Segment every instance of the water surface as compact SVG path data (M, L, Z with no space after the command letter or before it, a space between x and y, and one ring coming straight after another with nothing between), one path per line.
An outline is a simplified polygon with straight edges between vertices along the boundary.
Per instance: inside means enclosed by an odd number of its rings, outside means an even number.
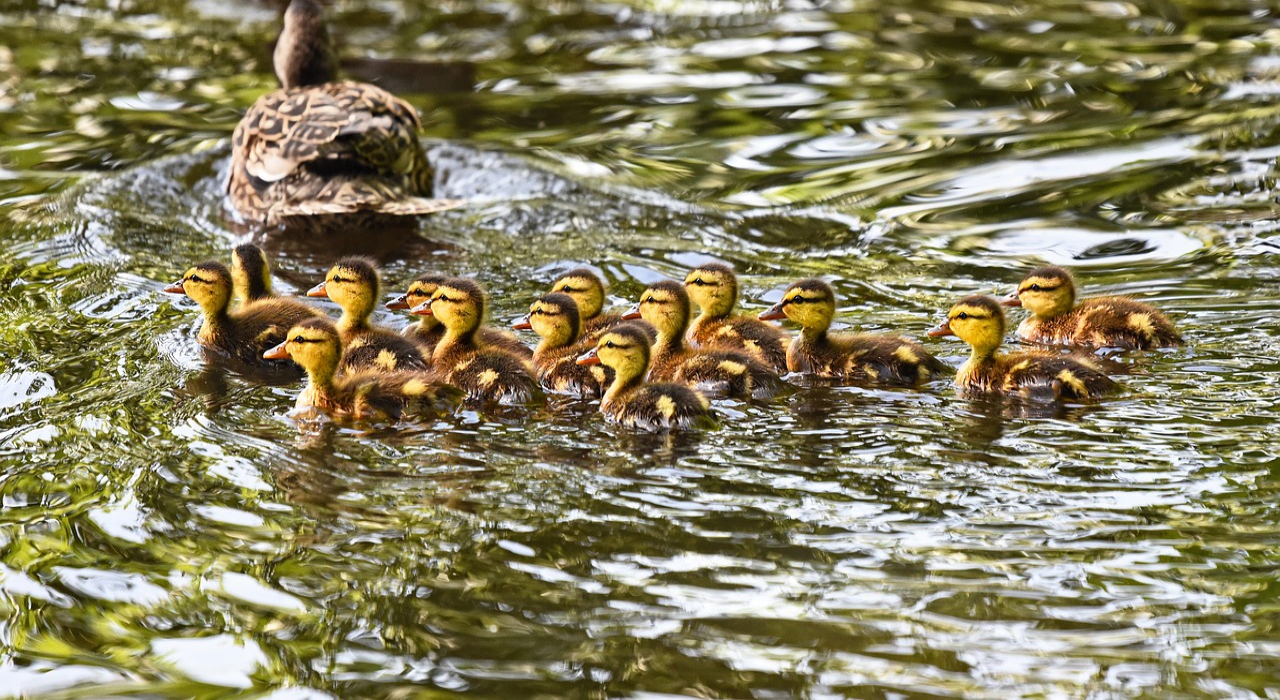
M193 345L194 307L158 291L193 261L222 257L239 236L221 197L229 134L243 110L272 85L266 48L275 31L275 12L247 2L49 3L0 2L0 231L6 250L0 274L0 694L51 697L1145 697L1270 697L1280 693L1276 553L1280 458L1273 427L1280 393L1280 277L1276 161L1280 141L1280 22L1268 3L1214 0L1115 2L560 2L340 3L333 13L344 56L476 62L476 91L405 95L423 113L443 195L471 197L470 206L424 220L416 237L372 242L393 288L427 269L474 275L490 287L496 322L519 315L558 272L585 262L600 267L619 306L650 282L714 258L741 270L748 308L760 309L798 276L824 275L842 295L841 323L920 336L962 294L1007 292L1027 268L1045 262L1074 266L1091 293L1128 293L1166 308L1189 340L1186 348L1124 357L1123 395L1094 405L1045 410L958 399L945 380L915 391L811 386L769 404L717 403L718 429L666 437L618 433L585 401L362 428L297 424L287 416L296 387L262 385L206 368ZM285 291L311 286L352 241L270 240ZM930 346L957 365L963 348L941 341Z

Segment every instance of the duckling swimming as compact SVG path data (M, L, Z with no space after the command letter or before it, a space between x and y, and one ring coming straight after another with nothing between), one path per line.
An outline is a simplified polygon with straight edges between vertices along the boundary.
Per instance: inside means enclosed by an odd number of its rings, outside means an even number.
M744 353L724 350L696 350L688 347L685 336L691 314L690 298L683 285L673 280L663 280L650 285L642 294L639 303L622 316L626 319L641 318L656 330L657 338L652 349L650 378L657 381L673 381L687 383L710 395L746 398L767 398L777 392L783 383L768 367Z
M777 327L748 316L732 316L739 294L738 280L731 267L722 263L708 263L689 271L684 283L691 300L700 307L701 313L693 322L689 331L689 339L699 347L743 351L779 373L787 371L785 335Z
M272 60L282 88L259 98L238 124L233 135L230 174L227 189L233 204L245 218L275 226L294 218L362 213L401 216L424 214L457 206L454 200L431 200L433 173L416 135L421 127L415 108L383 89L367 83L336 82L338 61L319 4L313 0L292 0L284 16L284 23Z
M653 432L694 427L701 423L710 422L709 401L699 392L685 385L669 383L646 383L645 377L649 370L650 340L647 330L637 325L625 323L606 330L595 347L576 359L579 365L603 365L613 370L614 378L601 402L601 411L611 420L625 427Z
M371 318L379 293L380 279L376 265L371 260L360 257L349 257L341 260L330 269L325 280L307 291L308 296L330 298L342 308L342 314L337 324L345 349L340 369L344 372L371 369L387 372L400 371L421 371L430 368L428 358L417 344L391 331L373 326Z
M263 251L257 245L246 243L233 248L231 271L233 283L234 296L246 303L275 296L272 286L270 267Z
M920 344L899 336L872 334L830 333L829 329L835 314L835 292L829 284L815 277L794 282L784 293L783 299L758 316L762 320L789 319L801 326L801 333L791 340L787 354L788 369L793 372L811 373L819 377L910 386L925 382L938 375L951 372L950 368L925 350Z
M185 294L197 302L202 309L203 323L198 335L199 342L205 347L251 365L276 364L263 362L262 352L282 341L289 328L304 320L324 317L320 311L291 299L271 298L246 303L234 311L230 310L233 287L232 275L229 269L221 262L207 261L196 265L186 271L181 280L163 289L166 293Z
M397 310L409 310L428 301L439 286L448 277L432 273L425 273L411 282L407 291L386 304L386 309ZM445 328L434 315L417 316L418 321L406 327L403 331L404 336L420 344L428 357L432 354L439 341L444 337ZM488 326L483 326L476 332L479 344L486 347L492 346L527 360L532 360L533 352L512 333Z
M1145 349L1180 346L1183 341L1176 329L1166 316L1152 306L1128 298L1112 296L1087 299L1076 305L1076 287L1072 276L1066 269L1055 266L1045 266L1031 271L1020 283L1017 290L1001 301L1004 306L1026 308L1032 314L1020 323L1016 333L1024 341L1041 344L1067 344L1128 349Z
M463 278L450 278L440 284L429 300L411 310L414 315L434 315L445 328L445 335L436 346L432 356L432 363L445 381L462 389L473 402L525 403L538 393L531 362L494 347L485 347L478 340L477 335L482 323L487 305L484 290L474 281Z
M568 294L577 303L581 319L582 330L586 339L593 343L597 340L601 331L623 322L622 315L614 312L603 313L606 294L604 283L596 273L589 268L581 267L566 272L553 282L550 292Z
M296 399L296 408L316 408L331 414L362 420L398 419L403 413L438 409L448 405L460 394L455 388L439 383L432 374L423 372L405 372L393 374L365 371L338 376L337 371L343 352L338 329L328 319L318 318L304 321L292 327L282 342L264 352L262 357L268 359L291 359L304 369L309 382Z
M604 365L583 366L576 363L577 358L593 347L581 340L581 327L577 304L568 294L550 293L537 299L532 303L528 314L513 324L513 328L534 330L541 338L533 356L539 382L551 392L587 397L599 397L612 381L613 371Z
M1115 382L1082 358L1044 351L1035 351L1000 354L998 350L1005 332L1005 318L999 303L990 297L974 295L963 298L950 309L947 320L928 332L929 337L956 336L972 347L972 354L957 373L956 383L962 390L974 393L1000 393L1032 399L1091 399L1114 391L1118 388Z

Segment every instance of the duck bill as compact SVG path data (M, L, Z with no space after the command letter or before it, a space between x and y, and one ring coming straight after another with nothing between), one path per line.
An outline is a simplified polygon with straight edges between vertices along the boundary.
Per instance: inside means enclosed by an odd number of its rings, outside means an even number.
M779 302L768 309L758 314L757 319L762 321L775 320L781 320L786 318L783 302Z
M401 294L386 303L384 308L391 310L409 310L410 306L407 300L407 294Z
M512 323L512 328L518 330L532 330L531 320L529 315L527 313L526 315Z
M576 365L598 365L602 364L595 348L594 348L576 358Z
M429 300L410 309L410 314L420 316L432 316L434 315L431 309L431 301Z
M185 294L184 282L180 280L167 286L162 289L163 292L173 294Z
M289 359L290 356L286 348L286 343L282 342L266 351L262 354L264 359Z
M928 330L926 334L930 337L938 337L955 336L949 324L949 321L945 321Z
M311 297L315 297L328 298L329 296L326 286L326 282L321 282L310 289L306 292L306 296Z
M630 320L641 319L642 316L639 304L636 304L622 314L621 318L625 320Z
M1001 306L1013 308L1018 308L1023 306L1017 291L999 300Z

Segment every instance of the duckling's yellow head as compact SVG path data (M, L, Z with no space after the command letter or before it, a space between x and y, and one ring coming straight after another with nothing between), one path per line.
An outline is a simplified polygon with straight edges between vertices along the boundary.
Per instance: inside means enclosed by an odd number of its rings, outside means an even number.
M406 292L386 304L386 308L394 310L410 310L427 302L439 287L447 278L441 274L427 273L417 278L411 282ZM439 321L433 316L419 316L421 327L430 328L439 325Z
M365 319L371 314L378 296L379 276L376 265L372 260L362 257L349 257L341 260L330 269L325 280L308 291L307 296L330 298L342 308L344 313L358 319Z
M572 270L559 277L553 284L550 291L567 294L573 298L577 304L582 320L588 320L597 316L603 311L605 299L605 286L600 277L591 269L583 267Z
M541 337L546 345L553 348L566 346L574 342L581 336L581 324L577 304L569 295L561 293L550 293L537 299L532 303L528 314L512 326L518 329L531 329Z
M460 334L469 333L478 329L484 318L486 303L484 290L479 284L472 280L464 278L449 278L440 284L428 301L412 309L414 315L433 316L446 327L448 332Z
M693 303L697 304L708 317L721 317L729 315L737 301L739 293L738 281L731 267L722 263L709 263L694 269L685 278L684 285Z
M1056 317L1068 312L1074 307L1076 290L1073 278L1067 269L1055 266L1045 266L1032 271L1019 283L1018 290L1002 301L1004 305L1014 307L1025 307L1035 316L1046 319Z
M284 342L264 352L263 357L267 359L281 359L290 358L304 369L310 377L326 380L332 377L336 371L342 352L342 347L337 328L327 319L314 318L303 321L290 329Z
M245 301L250 301L267 297L272 295L272 288L269 264L261 248L253 244L243 244L233 249L231 271L235 296Z
M835 313L835 292L830 285L820 279L810 278L798 281L789 286L778 303L758 316L759 320L775 320L786 318L799 325L807 331L824 331L829 328Z
M972 295L962 299L949 310L947 320L927 332L930 337L940 337L954 335L971 346L976 354L989 354L994 352L1002 342L1005 331L1005 317L999 302L990 297L982 295Z
M650 337L647 331L637 323L625 323L613 327L600 338L596 347L579 357L576 362L580 365L597 365L602 364L614 370L616 383L622 384L643 376L648 370L650 359Z
M166 293L185 294L197 302L206 315L217 315L225 312L230 304L233 287L231 273L224 264L214 261L207 261L198 264L187 270L180 281L163 289Z
M622 316L626 319L641 318L657 330L660 341L683 337L688 325L691 313L691 304L689 296L682 283L672 280L663 280L650 285L644 290L638 303Z

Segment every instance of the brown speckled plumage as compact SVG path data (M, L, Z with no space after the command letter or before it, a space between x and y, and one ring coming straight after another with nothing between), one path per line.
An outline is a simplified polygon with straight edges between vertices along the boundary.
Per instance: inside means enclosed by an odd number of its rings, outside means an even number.
M310 0L293 0L285 16L285 24L275 53L276 71L284 87L258 99L235 128L232 141L232 158L227 189L233 204L246 219L272 225L318 216L371 214L397 216L425 214L454 207L458 202L431 199L433 173L417 137L421 124L413 107L378 86L354 82L335 82L336 62L318 4Z
M689 341L700 347L744 352L779 373L787 371L785 334L777 327L750 317L731 315L738 300L739 292L738 279L730 266L720 263L709 263L698 267L689 272L685 280L685 286L693 301L701 307L701 312L691 324L688 334Z
M652 432L690 428L709 421L709 402L701 393L685 385L670 383L647 383L645 379L649 364L651 339L647 329L636 324L625 323L614 327L603 334L596 347L578 359L580 363L610 366L615 377L601 402L601 410L610 420L625 427Z
M463 278L451 278L441 283L426 306L446 329L445 336L436 346L432 355L432 365L447 382L463 390L471 402L524 403L535 397L538 391L531 361L493 347L484 347L476 337L485 313L486 301L483 289L474 281Z

